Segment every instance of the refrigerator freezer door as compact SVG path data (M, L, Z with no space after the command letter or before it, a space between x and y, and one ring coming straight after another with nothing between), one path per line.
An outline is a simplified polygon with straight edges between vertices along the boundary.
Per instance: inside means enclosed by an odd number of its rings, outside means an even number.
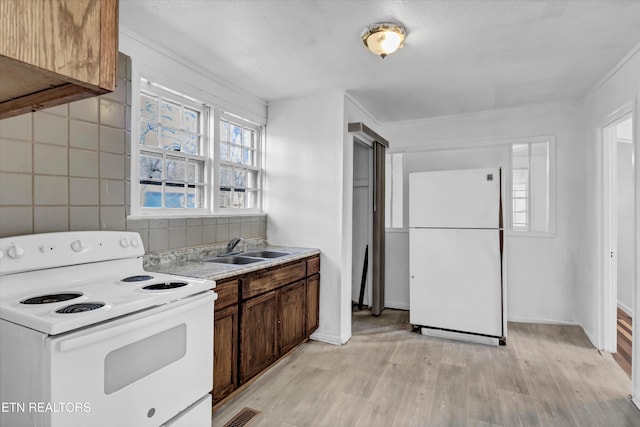
M410 324L502 337L503 333L502 289L499 241L499 230L426 229L410 229Z
M476 169L410 173L409 198L409 227L444 228L499 228L500 187L500 169Z

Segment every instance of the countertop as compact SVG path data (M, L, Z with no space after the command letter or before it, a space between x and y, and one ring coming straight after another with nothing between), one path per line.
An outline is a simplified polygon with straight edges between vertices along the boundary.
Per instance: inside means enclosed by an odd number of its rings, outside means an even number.
M145 270L155 272L166 273L212 280L219 280L287 263L321 253L318 249L281 246L272 246L269 245L251 249L269 250L270 251L287 252L289 255L277 258L266 259L255 263L240 265L197 261L204 256L200 254L188 255L186 259L179 260L174 260L170 262L146 265Z

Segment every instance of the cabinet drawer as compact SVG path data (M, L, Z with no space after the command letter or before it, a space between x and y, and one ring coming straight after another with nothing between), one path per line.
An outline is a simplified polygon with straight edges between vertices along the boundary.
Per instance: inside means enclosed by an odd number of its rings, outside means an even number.
M239 290L238 279L234 279L221 282L216 282L216 286L215 290L218 294L218 298L215 304L215 311L221 310L231 305L237 304L239 299Z
M279 267L252 275L242 279L242 299L244 300L272 290L295 281L303 279L306 275L306 260L301 261Z
M317 256L307 260L307 276L309 276L320 272L320 258L321 257Z

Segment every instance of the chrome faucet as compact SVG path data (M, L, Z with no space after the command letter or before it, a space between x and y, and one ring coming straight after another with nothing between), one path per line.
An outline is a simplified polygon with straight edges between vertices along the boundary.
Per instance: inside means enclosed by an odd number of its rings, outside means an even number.
M244 242L244 239L239 237L234 237L236 238L232 238L228 243L226 249L226 254L231 254L231 253L240 242Z

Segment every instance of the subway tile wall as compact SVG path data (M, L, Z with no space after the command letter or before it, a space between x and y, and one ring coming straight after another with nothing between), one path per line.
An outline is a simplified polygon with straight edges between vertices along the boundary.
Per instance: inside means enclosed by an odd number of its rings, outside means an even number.
M266 216L260 216L153 219L125 219L129 212L131 100L130 59L120 54L117 89L113 93L10 118L0 121L0 237L46 232L89 230L129 230L139 232L148 252L225 242L232 237L266 238Z

